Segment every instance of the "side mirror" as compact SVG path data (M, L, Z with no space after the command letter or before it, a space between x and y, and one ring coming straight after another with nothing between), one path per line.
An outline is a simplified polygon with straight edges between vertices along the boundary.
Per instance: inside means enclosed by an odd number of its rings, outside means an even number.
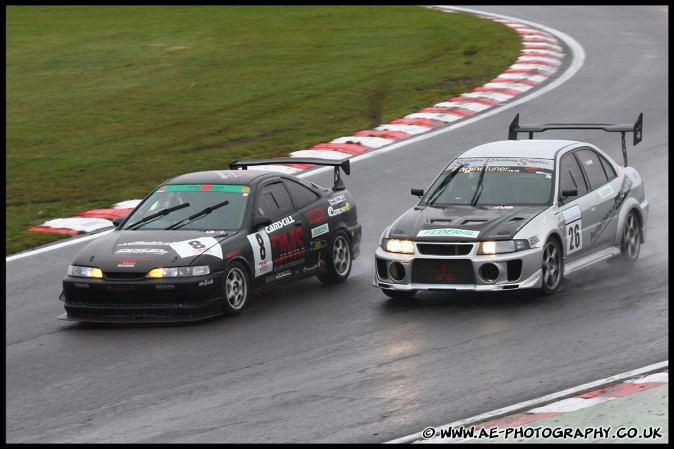
M416 196L421 197L424 195L424 189L412 188L411 190L411 194Z
M576 189L563 189L561 195L563 200L564 199L572 196L574 197L578 195L578 190Z
M114 219L113 218L112 222L115 227L115 228L119 228L119 225L123 222L126 217L118 217Z
M256 231L257 230L262 227L270 225L272 221L269 217L263 216L255 216L253 220L253 227Z

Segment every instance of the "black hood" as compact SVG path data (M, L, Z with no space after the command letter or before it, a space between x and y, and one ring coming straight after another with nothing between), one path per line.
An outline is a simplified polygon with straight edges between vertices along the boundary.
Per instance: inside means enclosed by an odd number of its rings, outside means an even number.
M147 271L156 267L192 266L199 258L199 264L216 264L222 261L222 250L219 243L225 239L233 236L235 232L228 234L217 234L200 231L177 230L173 231L138 230L112 232L96 239L79 252L74 261L73 265L92 266L100 267L103 271L136 271Z
M388 238L409 238L418 241L437 241L441 240L464 241L489 240L502 240L511 239L523 226L545 208L540 206L516 206L494 207L450 206L439 208L428 206L417 206L405 212L394 224L389 231Z

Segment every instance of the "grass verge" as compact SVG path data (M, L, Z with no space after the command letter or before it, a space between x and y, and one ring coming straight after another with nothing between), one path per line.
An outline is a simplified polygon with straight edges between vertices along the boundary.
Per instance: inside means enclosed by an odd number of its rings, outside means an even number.
M416 6L6 6L6 255L66 237L25 231L50 219L69 217L89 209L106 208L119 201L141 197L158 184L180 173L226 167L233 159L281 156L398 118L484 84L515 62L521 47L520 35L502 24L463 13L446 13Z

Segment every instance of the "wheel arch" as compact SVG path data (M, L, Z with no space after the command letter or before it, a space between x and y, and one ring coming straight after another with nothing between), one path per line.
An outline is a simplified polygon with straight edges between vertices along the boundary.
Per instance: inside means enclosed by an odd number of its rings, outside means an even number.
M622 231L624 228L627 217L632 211L634 211L639 222L638 226L639 235L642 245L645 241L645 236L643 230L644 217L643 216L642 210L638 202L635 198L627 198L623 206L620 211L616 231L614 238L614 245L620 245L622 238Z

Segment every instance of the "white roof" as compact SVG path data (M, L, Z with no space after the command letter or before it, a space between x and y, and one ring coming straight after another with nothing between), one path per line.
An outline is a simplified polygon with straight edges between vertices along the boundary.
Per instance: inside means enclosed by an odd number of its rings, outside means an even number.
M531 140L508 140L492 142L475 147L463 153L459 156L463 158L470 157L513 157L554 159L557 151L563 148L570 146L586 145L593 147L592 145L570 140L556 140L535 139Z

